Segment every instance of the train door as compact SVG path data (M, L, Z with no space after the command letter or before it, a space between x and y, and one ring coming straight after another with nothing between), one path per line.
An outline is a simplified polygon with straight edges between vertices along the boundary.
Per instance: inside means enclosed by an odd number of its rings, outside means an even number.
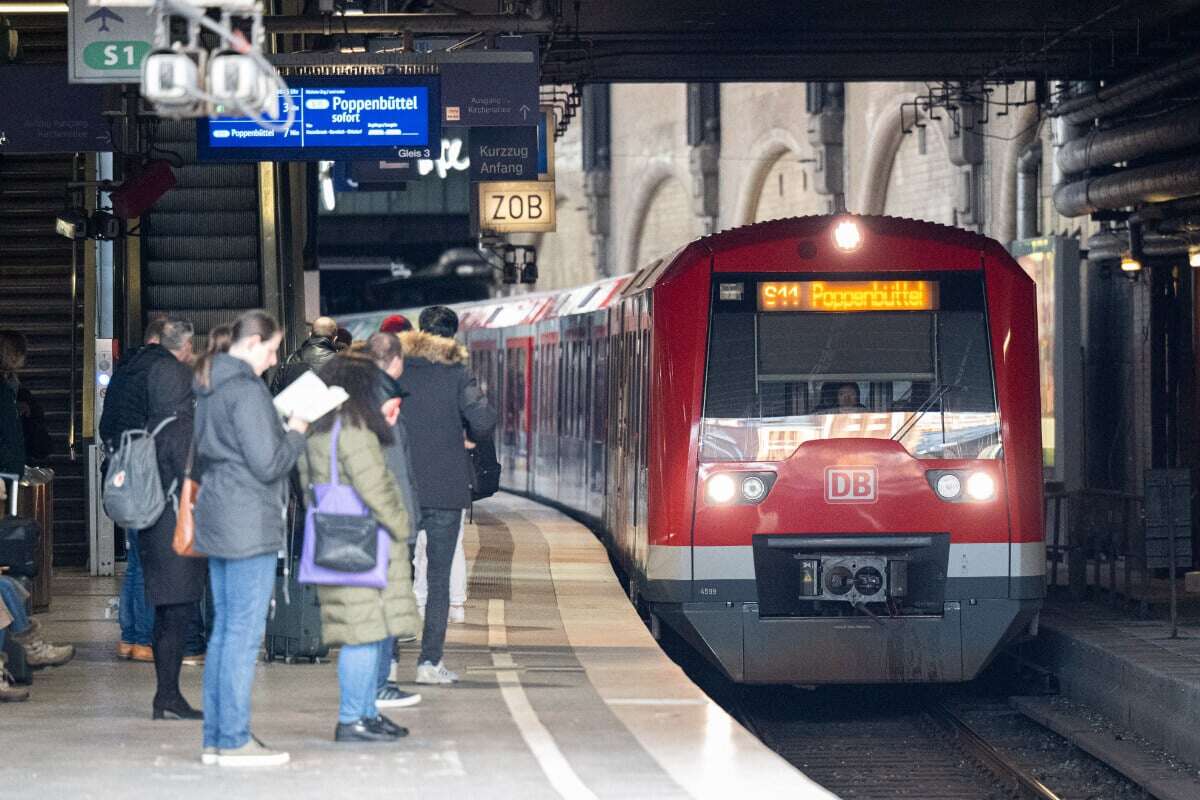
M502 485L515 491L524 492L531 491L530 457L531 453L531 383L533 379L530 368L532 356L531 352L532 330L527 326L521 326L510 333L504 341L505 353L504 365L505 369L504 390L501 418L502 429L501 440Z
M560 352L563 358L561 398L564 406L561 417L560 458L560 501L572 508L585 511L586 496L587 446L586 432L587 426L584 379L587 326L583 315L575 315L563 319L563 342Z
M588 342L587 395L589 400L588 421L589 450L586 511L597 519L602 519L604 512L604 497L606 489L606 458L608 407L607 353L608 349L607 326L607 311L598 311L588 315Z
M638 297L637 316L637 338L639 350L636 368L638 373L637 384L636 412L638 424L636 471L636 496L634 506L633 545L632 550L634 562L644 574L648 556L649 537L648 524L648 471L649 455L654 433L650 426L650 395L649 382L651 374L651 312L652 292L644 292Z
M551 319L537 324L535 363L536 381L534 391L536 413L534 423L534 460L533 492L548 499L558 500L558 428L559 396L558 319Z

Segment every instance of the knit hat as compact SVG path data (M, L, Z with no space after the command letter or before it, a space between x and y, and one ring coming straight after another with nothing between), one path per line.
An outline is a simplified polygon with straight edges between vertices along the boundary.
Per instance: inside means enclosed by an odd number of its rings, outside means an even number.
M407 318L402 315L396 314L388 317L382 322L379 330L383 333L398 333L413 330L413 325Z

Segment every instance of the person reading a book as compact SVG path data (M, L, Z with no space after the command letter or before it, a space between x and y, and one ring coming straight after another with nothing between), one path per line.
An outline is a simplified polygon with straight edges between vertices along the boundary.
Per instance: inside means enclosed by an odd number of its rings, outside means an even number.
M255 663L265 631L268 605L274 588L276 555L284 546L287 478L303 451L308 423L295 413L283 425L261 376L275 363L284 330L268 313L256 310L244 313L233 325L229 352L214 354L207 384L196 383L195 456L205 467L194 511L196 549L208 555L215 616L204 671L203 763L225 766L267 766L287 763L289 754L267 748L250 730L250 709Z

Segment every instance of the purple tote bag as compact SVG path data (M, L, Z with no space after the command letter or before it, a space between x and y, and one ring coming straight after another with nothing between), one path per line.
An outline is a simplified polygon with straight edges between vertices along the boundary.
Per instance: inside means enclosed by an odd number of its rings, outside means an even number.
M377 561L373 569L363 572L345 572L321 567L315 563L315 517L316 513L363 516L371 513L352 486L339 482L338 443L342 422L340 416L334 424L331 441L331 483L315 484L311 487L315 502L310 502L306 512L304 537L301 554L298 579L300 583L382 589L386 587L390 536L383 526L378 527Z

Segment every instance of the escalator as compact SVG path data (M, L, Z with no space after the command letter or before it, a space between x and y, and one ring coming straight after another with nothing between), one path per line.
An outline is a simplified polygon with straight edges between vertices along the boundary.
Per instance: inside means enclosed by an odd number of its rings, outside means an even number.
M245 310L263 307L259 228L258 175L255 164L196 164L194 121L164 121L157 126L156 147L177 154L184 164L174 169L177 182L141 219L142 304L145 321L165 313L174 313L192 321L201 338L214 326L231 321Z
M30 353L19 381L43 407L52 442L51 457L36 465L54 468L54 560L57 565L85 565L88 555L86 484L86 449L82 446L83 276L80 270L77 292L73 294L72 242L55 234L55 216L64 208L66 183L81 177L79 161L71 155L27 156L0 155L0 327L14 329L26 335ZM69 431L74 427L77 458L72 460L69 445ZM72 302L74 298L75 323L72 327ZM81 264L83 244L78 244Z

